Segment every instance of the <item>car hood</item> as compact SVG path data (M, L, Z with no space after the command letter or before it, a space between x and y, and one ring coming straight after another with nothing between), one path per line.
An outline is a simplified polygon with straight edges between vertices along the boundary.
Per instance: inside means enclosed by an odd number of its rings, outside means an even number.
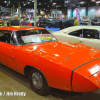
M31 51L31 54L36 54L47 59L56 63L64 64L63 63L63 62L65 63L69 62L73 64L75 66L71 67L72 70L76 68L76 67L81 65L85 63L93 60L99 57L100 51L91 47L89 47L83 44L77 43L60 42L59 42L48 42L44 43L38 44L34 46L34 45L24 47L29 51Z

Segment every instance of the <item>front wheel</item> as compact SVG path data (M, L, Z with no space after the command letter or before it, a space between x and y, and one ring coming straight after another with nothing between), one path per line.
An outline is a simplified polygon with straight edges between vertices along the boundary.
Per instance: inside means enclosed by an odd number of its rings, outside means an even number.
M28 78L29 78L30 85L33 91L37 93L38 94L43 95L47 95L49 92L49 87L47 82L45 78L41 72L37 70L32 69L29 74Z

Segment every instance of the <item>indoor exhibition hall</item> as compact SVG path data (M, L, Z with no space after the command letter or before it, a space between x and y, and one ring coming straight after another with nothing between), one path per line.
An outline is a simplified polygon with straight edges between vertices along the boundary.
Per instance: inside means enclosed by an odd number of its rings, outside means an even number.
M0 100L100 100L100 0L0 0Z

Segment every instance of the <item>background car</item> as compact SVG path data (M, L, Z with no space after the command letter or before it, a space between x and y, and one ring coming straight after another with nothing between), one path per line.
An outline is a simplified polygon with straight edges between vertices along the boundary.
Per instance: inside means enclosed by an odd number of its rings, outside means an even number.
M98 26L72 26L74 27L70 27L62 30L58 32L53 32L52 34L60 41L68 42L75 43L75 42L84 44L88 46L90 46L94 48L100 49L100 27Z

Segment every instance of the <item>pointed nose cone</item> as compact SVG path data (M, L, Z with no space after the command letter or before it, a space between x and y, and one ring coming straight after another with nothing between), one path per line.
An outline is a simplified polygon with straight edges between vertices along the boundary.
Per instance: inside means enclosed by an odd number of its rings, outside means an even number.
M88 78L84 76L77 74L79 73L74 72L73 74L72 85L72 91L75 92L90 92L98 90L100 87L100 85L98 81L97 82L97 78L96 78L93 76L92 76Z
M84 64L76 69L75 68L72 72L72 79L71 77L72 82L71 80L72 90L74 92L91 92L99 89L100 87L100 59L96 59L98 60L91 61L85 64Z

